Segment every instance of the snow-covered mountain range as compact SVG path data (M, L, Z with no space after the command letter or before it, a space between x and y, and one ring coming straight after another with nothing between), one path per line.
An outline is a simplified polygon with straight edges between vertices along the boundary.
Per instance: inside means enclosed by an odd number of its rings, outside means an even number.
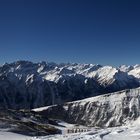
M12 63L8 64L8 63L0 66L0 108L9 108L18 109L25 108L23 109L33 108L50 105L55 104L59 104L64 102L78 100L103 94L111 92L119 91L119 90L135 88L140 86L140 65L130 66L126 66L124 65L116 68L111 66L105 66L90 64L83 64L69 63L65 64L47 63L46 62L34 63L27 61L19 61Z

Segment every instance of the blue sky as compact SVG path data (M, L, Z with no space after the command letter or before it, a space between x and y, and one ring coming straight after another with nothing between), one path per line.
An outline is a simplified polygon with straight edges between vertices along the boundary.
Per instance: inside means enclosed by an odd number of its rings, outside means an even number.
M131 65L139 63L140 55L139 56L140 48L140 2L136 0L65 0L0 0L0 63L16 61L22 59L22 60L39 61L69 62L88 63L93 63L105 65L113 65L117 66L123 64Z

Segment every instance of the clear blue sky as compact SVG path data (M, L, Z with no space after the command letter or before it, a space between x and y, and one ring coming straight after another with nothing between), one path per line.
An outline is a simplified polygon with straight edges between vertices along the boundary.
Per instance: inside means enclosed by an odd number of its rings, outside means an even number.
M136 0L67 0L0 0L0 63L9 62L22 59L22 60L39 61L46 60L44 61L65 62L92 63L101 64L105 65L108 64L113 65L128 64L134 64L139 63L140 57L140 2Z

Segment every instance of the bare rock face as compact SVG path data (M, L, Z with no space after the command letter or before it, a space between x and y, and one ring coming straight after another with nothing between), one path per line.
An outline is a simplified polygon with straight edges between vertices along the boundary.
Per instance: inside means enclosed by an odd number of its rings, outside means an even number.
M140 88L136 88L138 89L126 90L114 93L102 95L73 102L66 103L62 105L56 105L43 108L34 109L34 111L35 111L42 115L46 115L51 118L64 120L65 121L71 123L76 123L89 126L110 127L123 125L131 122L132 121L137 119L140 115Z
M114 68L110 66L105 66L89 64L59 64L42 62L38 63L34 63L26 61L18 61L13 63L7 64L0 66L0 108L23 109L27 109L40 107L49 105L58 104L71 101L80 100L86 98L104 94L125 89L135 88L140 86L140 76L139 72L140 68L138 65L130 68L125 66L118 68Z
M54 120L50 120L46 117L47 116L43 117L36 113L32 111L26 110L14 110L6 109L8 110L2 109L0 111L0 129L5 129L9 131L10 132L12 132L25 135L34 136L40 136L56 134L61 134L61 130L60 130L56 127L58 126L57 122L53 121Z

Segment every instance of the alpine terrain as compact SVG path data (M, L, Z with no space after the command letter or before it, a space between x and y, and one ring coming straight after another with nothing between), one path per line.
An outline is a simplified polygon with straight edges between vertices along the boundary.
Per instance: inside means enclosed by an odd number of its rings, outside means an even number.
M43 62L35 63L27 61L19 61L11 63L6 63L0 66L0 139L12 139L17 140L21 139L26 140L99 140L115 140L119 139L122 140L126 138L129 140L136 140L140 138L140 95L140 65L130 66L123 65L119 67L105 66L91 64L63 63L60 64Z
M113 92L122 90L127 89L135 88L139 87L140 83L140 65L130 66L123 66L116 68L109 66L105 66L90 64L59 64L42 62L40 63L34 63L26 61L18 61L13 63L7 64L0 66L0 108L21 109L31 109L44 106L56 104L60 104L65 102L78 100L86 98Z

